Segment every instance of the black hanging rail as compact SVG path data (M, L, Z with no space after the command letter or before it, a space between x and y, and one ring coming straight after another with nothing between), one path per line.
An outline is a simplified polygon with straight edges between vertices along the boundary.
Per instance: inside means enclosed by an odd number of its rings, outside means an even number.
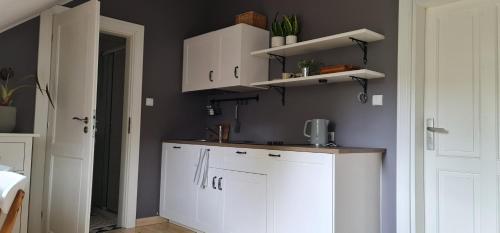
M214 104L218 104L222 102L232 102L245 103L249 101L254 100L257 102L259 101L259 95L257 95L253 97L231 98L219 99L214 99L210 100L210 103Z

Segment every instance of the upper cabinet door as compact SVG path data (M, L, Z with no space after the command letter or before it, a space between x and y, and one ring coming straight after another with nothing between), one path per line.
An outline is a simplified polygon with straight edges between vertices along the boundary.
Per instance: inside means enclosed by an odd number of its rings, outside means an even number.
M219 56L219 60L220 74L221 79L218 87L225 87L238 85L241 81L241 72L242 46L242 27L238 25L221 30L219 34L220 49Z
M219 47L220 44L218 36L214 33L209 33L203 35L188 39L184 41L183 75L183 92L186 92L213 88L220 79L220 74L218 70L217 71Z
M254 90L248 86L254 82L268 80L268 68L269 62L267 58L262 58L250 55L252 51L263 49L268 46L269 36L269 32L265 30L244 24L239 24L185 40L184 45L183 76L183 92L213 89L223 89L233 91L237 91Z

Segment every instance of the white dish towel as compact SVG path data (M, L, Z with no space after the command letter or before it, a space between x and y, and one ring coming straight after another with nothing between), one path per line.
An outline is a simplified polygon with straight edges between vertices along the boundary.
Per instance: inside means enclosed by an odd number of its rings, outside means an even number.
M12 172L0 171L0 208L2 212L6 214L9 210L16 196L18 191L25 188L26 178L25 176Z

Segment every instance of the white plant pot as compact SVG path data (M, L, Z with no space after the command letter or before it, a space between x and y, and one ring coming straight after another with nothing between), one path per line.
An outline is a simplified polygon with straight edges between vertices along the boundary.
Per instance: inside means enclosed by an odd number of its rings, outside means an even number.
M285 43L285 38L280 36L273 36L271 39L271 47L276 47L283 46Z
M297 36L295 35L288 35L290 36L286 36L286 44L288 45L297 43Z
M16 108L11 106L0 106L0 133L12 133L16 125Z

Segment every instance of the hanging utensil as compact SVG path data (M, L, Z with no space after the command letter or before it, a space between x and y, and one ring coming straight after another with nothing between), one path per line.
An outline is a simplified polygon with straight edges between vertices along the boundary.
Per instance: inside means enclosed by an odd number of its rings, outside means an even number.
M235 119L234 128L233 128L235 133L239 133L240 132L241 124L239 120L239 101L236 101L235 110Z

